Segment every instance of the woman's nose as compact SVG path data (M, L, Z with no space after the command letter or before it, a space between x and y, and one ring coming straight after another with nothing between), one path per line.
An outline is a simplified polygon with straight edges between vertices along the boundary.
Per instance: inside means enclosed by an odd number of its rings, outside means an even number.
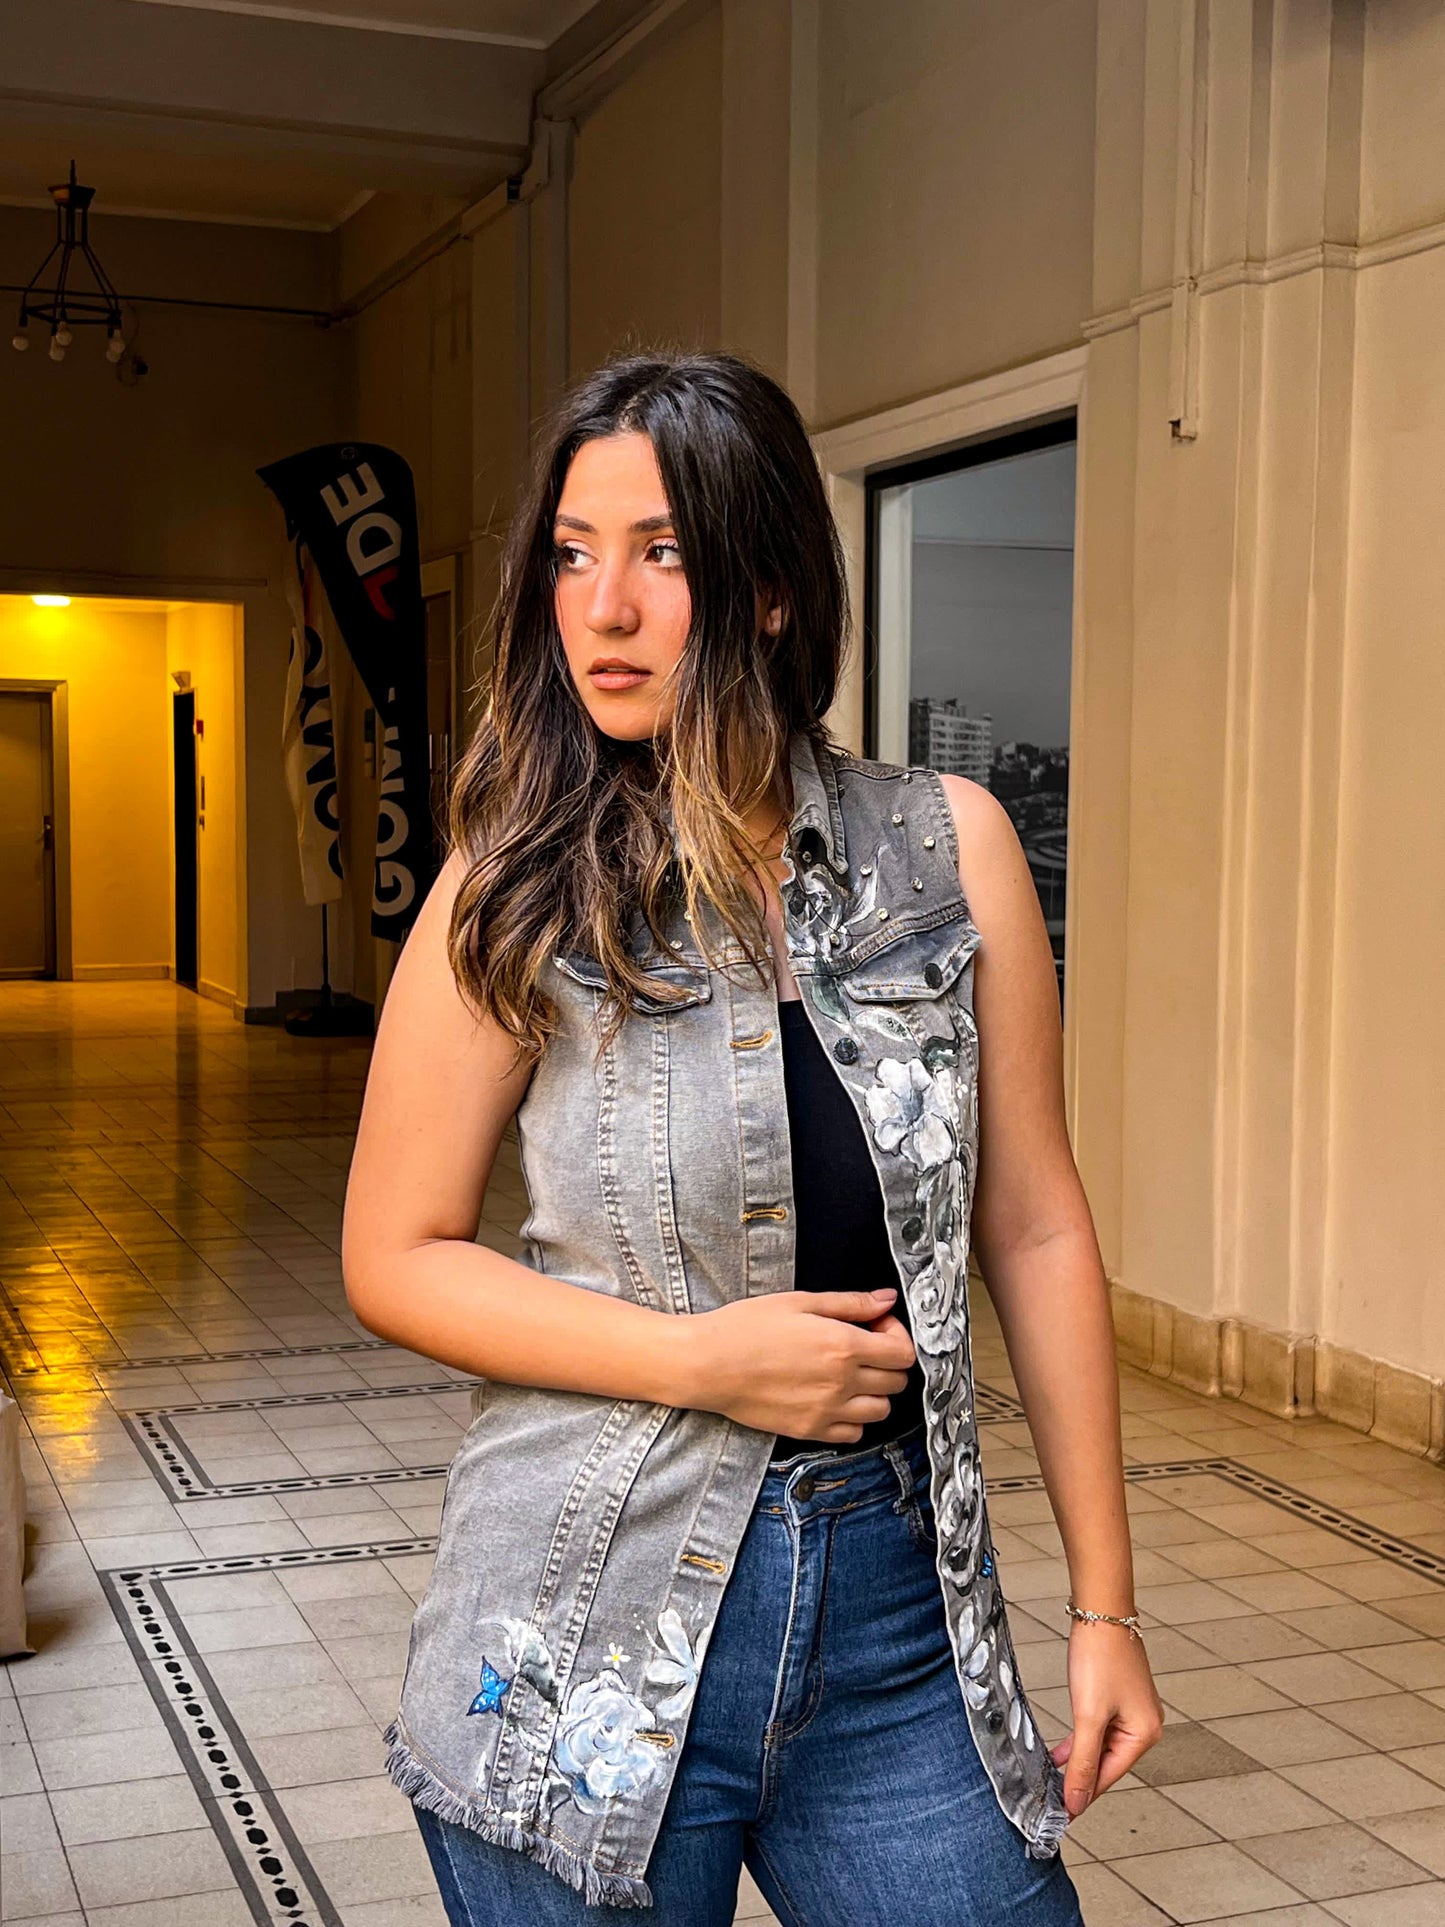
M595 633L634 632L640 623L636 599L631 590L628 570L623 566L603 563L594 576L587 611L588 625Z

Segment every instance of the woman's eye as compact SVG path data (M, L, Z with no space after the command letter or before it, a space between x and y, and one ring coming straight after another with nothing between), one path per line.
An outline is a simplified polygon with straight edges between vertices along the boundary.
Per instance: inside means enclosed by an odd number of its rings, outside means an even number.
M582 551L574 545L565 543L556 543L554 547L554 559L559 569L568 570L577 567L583 558Z
M663 567L680 567L682 561L680 549L676 542L664 539L649 544L647 553L650 558L660 562Z

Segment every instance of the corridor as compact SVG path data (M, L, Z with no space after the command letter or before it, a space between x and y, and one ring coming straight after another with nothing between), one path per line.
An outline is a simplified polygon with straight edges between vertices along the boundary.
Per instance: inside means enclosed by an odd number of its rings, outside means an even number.
M447 1464L469 1411L464 1376L370 1338L348 1313L337 1258L347 1156L367 1063L364 1042L299 1042L164 983L0 984L0 1358L29 1428L23 1451L33 1539L27 1588L34 1656L0 1669L0 1918L47 1927L237 1927L257 1921L445 1927L409 1806L382 1775L380 1732L394 1713L412 1609L426 1581ZM1077 1822L1066 1849L1091 1927L1230 1921L1261 1927L1441 1927L1445 1920L1445 1470L1321 1419L1289 1422L1125 1371L1125 1426L1141 1611L1169 1719L1164 1740L1130 1779ZM1025 1681L1050 1741L1064 1731L1064 1564L995 1326L979 1293L975 1350L995 1535ZM514 1146L504 1145L480 1235L510 1251L526 1205ZM745 1877L738 1918L772 1919Z

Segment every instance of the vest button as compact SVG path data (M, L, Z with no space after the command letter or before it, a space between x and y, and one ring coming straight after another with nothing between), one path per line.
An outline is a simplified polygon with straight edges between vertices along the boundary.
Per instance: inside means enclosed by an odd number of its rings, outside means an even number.
M839 1039L833 1047L833 1054L840 1063L852 1066L859 1058L859 1049L857 1043L850 1037L845 1036Z
M1004 1725L1004 1715L996 1709L990 1709L986 1716L985 1723L990 1733L998 1733Z
M795 916L801 916L807 908L807 900L805 892L800 888L792 888L788 894L788 907Z
M904 1240L909 1244L917 1243L922 1237L925 1227L923 1219L918 1216L912 1216L904 1221L901 1229Z
M931 962L926 965L923 973L925 984L930 988L936 989L941 986L943 979L942 970L936 962Z

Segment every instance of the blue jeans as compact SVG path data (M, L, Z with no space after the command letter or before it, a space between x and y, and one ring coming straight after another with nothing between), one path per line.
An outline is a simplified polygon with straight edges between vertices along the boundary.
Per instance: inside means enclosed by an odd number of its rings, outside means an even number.
M659 1927L729 1927L744 1864L785 1927L877 1927L892 1919L923 1927L1083 1927L1074 1887L1060 1859L1036 1862L996 1801L970 1733L952 1658L934 1563L935 1541L922 1427L898 1441L855 1452L822 1447L770 1466L719 1610L664 1818L646 1872L655 1905L641 1915ZM452 1927L571 1927L600 1918L574 1890L524 1856L414 1807Z

